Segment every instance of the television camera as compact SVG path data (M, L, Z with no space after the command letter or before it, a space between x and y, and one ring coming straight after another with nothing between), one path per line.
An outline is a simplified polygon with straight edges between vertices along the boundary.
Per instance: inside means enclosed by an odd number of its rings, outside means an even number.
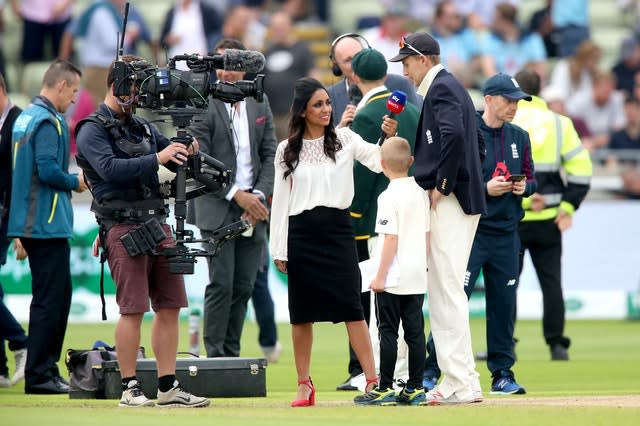
M227 103L234 103L251 96L262 103L264 76L259 74L252 80L241 80L234 83L211 81L211 73L217 69L222 69L257 74L264 68L265 59L261 52L230 49L226 49L223 55L205 55L191 54L177 55L169 59L166 67L154 66L144 60L128 61L122 60L124 40L129 4L126 2L122 32L118 53L111 75L114 83L114 96L127 99L136 107L150 110L161 116L170 116L178 134L169 140L189 146L194 138L186 130L195 117L206 112L209 96ZM175 178L171 182L160 185L165 198L174 197L175 237L177 245L157 253L154 249L163 238L163 233L158 232L159 221L153 219L135 229L126 245L130 255L147 254L168 257L171 273L193 274L196 257L214 257L221 245L244 232L251 226L247 221L241 220L216 230L211 239L194 239L193 232L184 228L187 208L186 201L195 197L220 190L228 186L231 173L223 163L203 152L188 157L186 164L177 166ZM203 242L213 244L213 250L191 248L186 244ZM178 70L175 64L183 60L190 70Z

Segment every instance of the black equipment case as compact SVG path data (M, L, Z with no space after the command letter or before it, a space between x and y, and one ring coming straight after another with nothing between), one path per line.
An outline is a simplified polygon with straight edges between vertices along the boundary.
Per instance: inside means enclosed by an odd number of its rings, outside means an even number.
M266 372L267 360L262 358L237 358L233 357L213 358L197 358L177 358L176 371L176 377L187 391L195 395L205 397L266 397ZM142 389L146 397L152 399L157 398L157 375L155 359L137 359L136 375L141 383ZM122 394L121 378L118 361L103 361L103 367L105 382L105 398L110 399L120 399Z

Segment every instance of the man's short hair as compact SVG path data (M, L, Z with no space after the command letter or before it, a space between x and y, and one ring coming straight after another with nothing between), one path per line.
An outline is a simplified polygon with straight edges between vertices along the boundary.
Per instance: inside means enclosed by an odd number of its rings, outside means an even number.
M55 60L45 72L43 78L42 83L44 87L51 88L55 87L60 81L65 81L69 84L71 84L75 78L75 76L80 77L83 75L80 69L71 63L65 60Z
M229 49L246 50L246 48L242 42L236 39L230 38L224 38L217 43L215 47L215 51L219 50L220 49Z
M411 149L409 143L405 138L395 136L386 139L381 149L381 158L384 162L386 168L395 173L403 173L407 172L411 165Z
M529 69L525 69L518 72L515 76L516 80L524 92L533 96L539 96L541 89L541 80L539 75L534 71Z

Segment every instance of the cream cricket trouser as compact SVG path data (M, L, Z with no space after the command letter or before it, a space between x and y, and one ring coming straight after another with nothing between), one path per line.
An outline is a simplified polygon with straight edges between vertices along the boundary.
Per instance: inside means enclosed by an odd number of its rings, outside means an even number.
M464 213L455 195L451 194L441 198L435 209L431 210L430 254L427 291L430 327L434 339L439 366L444 376L438 388L445 398L453 394L462 400L471 399L475 390L480 390L479 375L476 371L470 337L468 300L464 290L464 279L468 261L480 215L468 215Z

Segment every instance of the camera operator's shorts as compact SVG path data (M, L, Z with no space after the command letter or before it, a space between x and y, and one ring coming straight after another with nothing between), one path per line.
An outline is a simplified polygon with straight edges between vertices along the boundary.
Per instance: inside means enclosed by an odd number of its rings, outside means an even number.
M120 239L120 237L138 225L132 224L116 224L108 232L105 241L108 253L108 261L112 278L116 285L116 298L120 314L134 314L148 312L150 308L150 302L154 311L164 308L180 308L188 306L183 276L179 274L170 274L167 257L143 255L130 257ZM158 245L158 252L161 248L175 246L175 241L171 235L171 231L168 225L163 224L163 229L168 237Z

